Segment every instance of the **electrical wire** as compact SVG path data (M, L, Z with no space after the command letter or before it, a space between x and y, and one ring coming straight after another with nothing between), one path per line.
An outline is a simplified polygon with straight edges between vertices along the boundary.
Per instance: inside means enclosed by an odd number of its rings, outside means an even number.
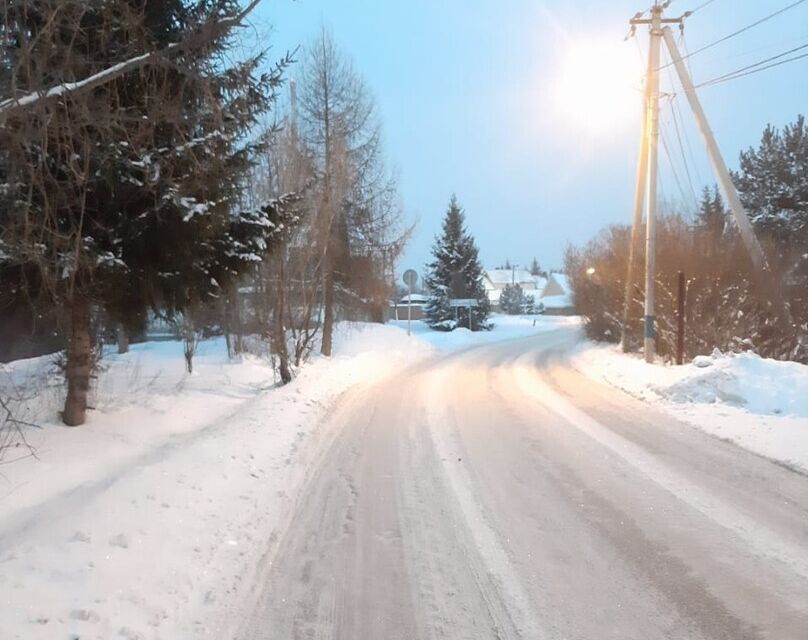
M688 12L688 17L691 16L700 10L711 4L711 3L715 1L716 0L706 0L705 2L693 9Z
M695 174L696 180L699 185L704 183L694 151L690 139L687 128L685 126L685 120L679 103L677 94L673 94L672 99L674 110L674 117L679 121L677 127L682 133L690 162Z
M676 101L676 96L672 95L669 99L671 110L671 114L675 133L688 185L693 196L694 201L698 206L698 199L692 178L689 166L685 152L685 150L674 106Z
M756 21L721 38L701 47L690 53L686 57L690 57L696 55L751 29L799 5L803 4L806 0L798 0L776 11L771 13ZM671 66L672 62L659 69Z
M676 184L682 199L683 204L689 200L681 181L675 164L671 155L664 126L660 126L659 131L660 139L662 143L663 149L667 158ZM660 125L664 124L660 120Z
M765 59L703 82L695 86L700 87L709 86L755 73L777 66L806 57L808 53L792 57L785 60L780 59L801 50L808 48L808 43L802 45L776 55ZM779 59L777 63L772 62Z

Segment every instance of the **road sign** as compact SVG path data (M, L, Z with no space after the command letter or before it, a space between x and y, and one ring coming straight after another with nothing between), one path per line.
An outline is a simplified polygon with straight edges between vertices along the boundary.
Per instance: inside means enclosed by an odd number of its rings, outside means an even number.
M479 300L475 299L449 299L449 306L452 308L472 308L479 307Z
M403 280L405 284L407 284L410 289L414 288L417 284L418 280L418 275L416 271L412 269L408 269L403 275Z

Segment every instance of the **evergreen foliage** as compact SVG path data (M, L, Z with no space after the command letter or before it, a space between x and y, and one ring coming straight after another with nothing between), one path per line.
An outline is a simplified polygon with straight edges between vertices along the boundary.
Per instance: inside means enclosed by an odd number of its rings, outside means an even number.
M804 116L800 115L795 122L785 126L781 131L770 125L764 130L758 149L751 148L740 154L740 171L734 177L742 202L747 209L757 232L772 240L777 248L777 258L805 284L808 280L808 178L808 129Z
M46 296L52 305L69 311L72 344L89 345L89 337L75 333L88 327L93 308L136 331L142 327L149 307L172 315L216 300L240 275L261 260L280 229L294 221L283 198L244 210L243 178L259 146L248 134L273 104L287 60L260 74L261 56L235 61L229 55L234 43L226 30L213 30L210 36L168 61L158 59L146 68L125 74L88 92L68 92L58 100L44 100L9 117L0 131L0 225L4 264L24 266L15 273L38 270L39 291L2 281L2 291L20 290L33 297ZM242 8L237 0L110 0L106 2L66 2L60 7L30 0L9 5L0 52L0 86L25 93L79 80L156 49L163 49L203 25L238 16ZM81 361L82 390L86 394L88 353L83 345L81 354L68 349L68 380L71 397L71 361ZM84 419L77 409L75 423Z
M712 190L705 186L703 190L699 208L696 214L696 224L700 231L705 233L716 241L720 240L725 231L727 220L727 212L717 186L713 186Z
M479 260L478 249L473 238L465 226L465 217L462 209L453 194L444 219L441 234L436 239L433 249L434 260L427 266L425 282L429 297L425 310L427 322L432 329L451 330L457 327L465 327L474 330L488 330L490 326L487 320L490 310L490 305L483 284L483 268ZM452 299L473 299L477 300L479 306L471 310L465 309L453 309L448 302Z
M502 292L500 299L500 306L503 312L510 315L531 314L534 312L534 302L533 298L526 295L521 286L518 284L508 284Z

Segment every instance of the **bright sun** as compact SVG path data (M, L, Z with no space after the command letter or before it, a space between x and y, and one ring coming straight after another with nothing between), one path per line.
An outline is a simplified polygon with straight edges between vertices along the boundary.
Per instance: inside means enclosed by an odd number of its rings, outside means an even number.
M637 121L640 104L640 85L641 67L638 56L629 46L612 43L581 42L569 44L558 60L551 91L552 109L557 119L577 132L600 137L621 132L629 124Z

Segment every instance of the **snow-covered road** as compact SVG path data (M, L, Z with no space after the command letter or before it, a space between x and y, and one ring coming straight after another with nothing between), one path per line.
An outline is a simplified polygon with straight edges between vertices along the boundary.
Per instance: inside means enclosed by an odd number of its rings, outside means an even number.
M566 363L566 353L576 340L574 329L562 329L537 336L479 346L417 365L376 386L361 386L348 393L328 420L336 434L303 488L290 520L258 567L257 603L238 636L241 640L470 638L637 639L676 638L740 640L746 638L805 639L808 624L808 477L702 432L620 392L588 379Z

